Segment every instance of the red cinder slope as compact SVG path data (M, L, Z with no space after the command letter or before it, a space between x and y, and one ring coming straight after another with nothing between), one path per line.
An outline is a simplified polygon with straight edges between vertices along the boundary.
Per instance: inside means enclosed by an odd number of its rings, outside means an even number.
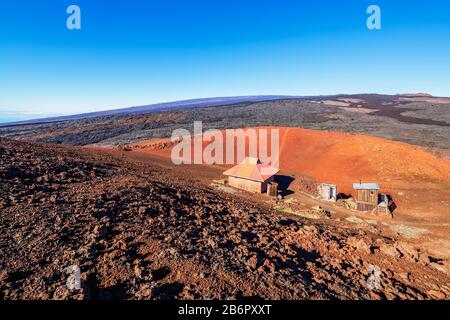
M381 186L383 191L391 194L399 205L399 210L406 211L410 214L420 216L427 213L432 216L444 214L450 212L450 204L445 200L450 198L450 162L434 155L419 147L399 142L387 140L371 136L339 132L318 131L299 128L267 127L263 129L280 129L280 168L284 173L301 174L312 177L320 182L336 183L340 192L352 194L352 184L361 180L365 182L378 182ZM141 151L170 156L171 145L166 143L167 148L144 147ZM146 146L149 142L140 142L139 146ZM161 140L156 143L162 143L167 140Z

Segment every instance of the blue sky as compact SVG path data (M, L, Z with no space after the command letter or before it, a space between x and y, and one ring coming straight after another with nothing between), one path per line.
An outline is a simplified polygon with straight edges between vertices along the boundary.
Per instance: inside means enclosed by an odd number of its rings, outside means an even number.
M348 0L340 1L188 0L107 0L35 0L31 1L5 0L0 3L0 121L51 115L78 113L183 99L222 96L272 94L307 95L343 93L372 93L427 92L442 96L450 96L450 2L444 0L408 1ZM382 12L382 30L369 31L366 26L366 9L371 4L380 5ZM81 7L82 30L69 31L66 27L66 9L71 3Z

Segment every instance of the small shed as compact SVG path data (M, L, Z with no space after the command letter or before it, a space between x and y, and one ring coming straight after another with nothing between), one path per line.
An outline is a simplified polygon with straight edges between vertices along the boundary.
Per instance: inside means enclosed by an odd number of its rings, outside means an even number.
M229 176L228 180L228 184L233 187L255 193L265 193L268 188L268 184L274 182L274 177L279 171L278 169L266 164L262 164L260 160L256 158L247 157L239 164L224 172L223 175Z
M271 197L277 197L278 195L278 184L275 182L269 182L267 186L267 195Z
M353 183L353 188L355 189L356 195L355 194L356 209L359 211L371 211L377 208L379 199L379 192L380 186L376 183Z
M337 198L337 186L332 184L322 183L324 184L320 184L318 188L320 199L323 200L327 201L336 202Z
M390 212L389 204L390 206L389 196L385 194L381 194L380 192L379 196L379 200L378 203L377 212L379 212L379 210L383 211L388 214L392 212Z

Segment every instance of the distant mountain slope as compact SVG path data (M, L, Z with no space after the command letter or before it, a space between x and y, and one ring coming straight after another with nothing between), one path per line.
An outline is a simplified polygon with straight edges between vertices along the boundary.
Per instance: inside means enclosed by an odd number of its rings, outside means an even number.
M428 148L450 149L450 99L425 96L365 94L302 97L264 96L254 96L200 99L121 109L109 111L49 119L39 119L37 123L32 122L11 124L0 126L0 136L13 139L71 145L115 146L149 139L170 137L174 129L184 128L192 131L193 121L202 121L204 129L218 129L266 126L298 127L312 129L358 133L371 135L418 145Z
M0 126L5 126L31 124L45 123L50 122L76 120L96 117L122 115L137 115L152 112L163 111L186 108L199 107L220 106L246 102L253 102L292 98L296 98L291 96L271 95L266 95L264 96L247 96L225 97L205 98L185 100L130 107L109 110L86 113L64 116L52 117L35 119L5 123L0 123Z

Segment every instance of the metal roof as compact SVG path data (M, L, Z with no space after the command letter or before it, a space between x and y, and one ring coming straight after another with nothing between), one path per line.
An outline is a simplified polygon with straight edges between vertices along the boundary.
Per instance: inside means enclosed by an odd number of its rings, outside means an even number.
M379 190L380 188L378 184L376 183L354 183L353 186L354 189L357 190Z
M262 164L257 158L253 158L247 157L239 164L223 173L224 175L231 176L262 182L266 181L266 180L279 172L279 170L267 164Z

